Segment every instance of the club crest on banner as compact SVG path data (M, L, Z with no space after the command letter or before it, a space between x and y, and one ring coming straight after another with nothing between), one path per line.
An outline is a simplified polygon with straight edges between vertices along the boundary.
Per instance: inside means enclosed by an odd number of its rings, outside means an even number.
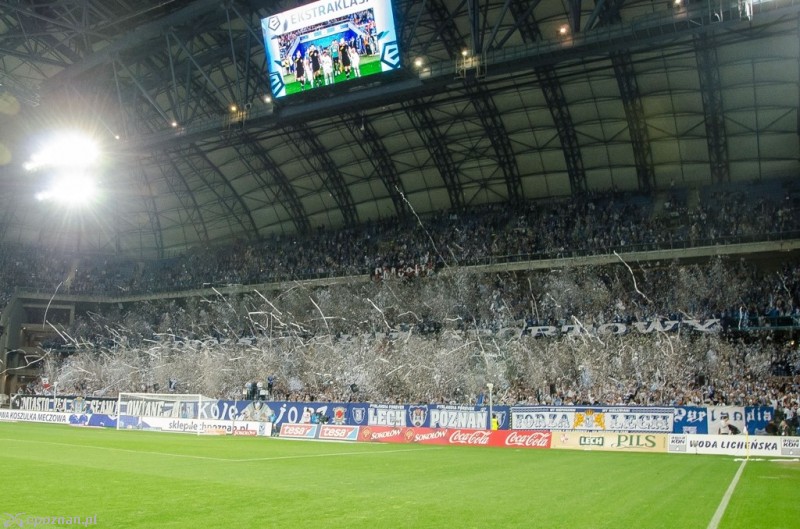
M499 427L503 429L506 424L507 417L507 412L505 411L494 411L494 414L497 418Z
M418 427L423 426L426 420L428 415L428 411L427 406L409 406L408 412L410 421L412 425Z
M342 407L334 407L332 413L332 422L337 425L341 425L345 424L346 420L346 408Z
M366 417L366 409L362 407L352 407L352 416L354 424L362 424Z

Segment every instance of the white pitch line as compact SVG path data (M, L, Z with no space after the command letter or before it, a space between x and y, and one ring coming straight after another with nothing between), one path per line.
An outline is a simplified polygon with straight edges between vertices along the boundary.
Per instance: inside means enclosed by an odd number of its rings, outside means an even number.
M443 447L427 447L423 448L387 450L364 452L346 452L319 454L305 455L276 456L261 458L237 459L228 460L234 462L252 462L277 460L292 459L315 458L320 457L341 456L369 455L418 451L429 450L439 450Z
M0 441L8 441L26 444L32 443L49 445L96 449L137 454L143 454L182 458L196 459L231 463L246 462L271 461L297 459L367 455L377 455L391 453L396 453L429 450L440 450L442 447L409 448L405 449L385 450L358 452L338 452L318 454L275 456L259 458L245 458L241 459L233 458L219 458L215 457L137 450L100 446L77 444L32 440L24 440L8 438L0 438Z
M717 529L740 478L742 474L747 461L745 458L741 464L737 472L733 478L707 528L708 529Z

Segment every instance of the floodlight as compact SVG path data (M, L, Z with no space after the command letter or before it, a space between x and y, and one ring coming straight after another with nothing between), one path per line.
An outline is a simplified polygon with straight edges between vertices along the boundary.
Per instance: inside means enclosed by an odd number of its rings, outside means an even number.
M67 174L58 176L52 184L50 188L35 195L38 201L51 201L60 203L69 206L77 206L85 204L91 201L97 194L97 189L94 181L90 178L84 175Z
M85 135L75 132L68 132L51 137L38 152L37 150L23 166L26 170L31 171L47 168L80 168L92 166L98 161L100 151L96 142Z

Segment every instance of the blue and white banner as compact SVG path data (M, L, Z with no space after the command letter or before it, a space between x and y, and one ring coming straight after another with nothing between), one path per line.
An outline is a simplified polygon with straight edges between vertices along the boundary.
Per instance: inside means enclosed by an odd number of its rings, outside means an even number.
M69 414L62 412L31 411L11 410L4 410L0 409L0 421L40 422L58 424L69 424Z
M754 435L764 434L768 423L775 417L772 407L716 406L641 407L607 406L495 406L491 410L486 406L423 404L416 405L327 402L206 400L193 404L188 417L181 414L187 410L172 400L146 400L146 409L139 409L129 415L169 418L173 419L195 417L201 420L214 420L270 422L276 425L325 423L333 425L481 429L491 429L491 415L497 418L500 429L578 431L617 431L651 433L698 434L719 434L722 429L736 429ZM66 396L13 396L12 411L49 413L66 412L70 424L115 427L118 415L116 399Z
M708 434L708 412L706 407L688 406L674 407L673 433L700 434Z
M664 407L633 407L563 406L557 407L537 406L511 407L511 429L535 430L614 431L659 433L671 433L673 429L673 409Z

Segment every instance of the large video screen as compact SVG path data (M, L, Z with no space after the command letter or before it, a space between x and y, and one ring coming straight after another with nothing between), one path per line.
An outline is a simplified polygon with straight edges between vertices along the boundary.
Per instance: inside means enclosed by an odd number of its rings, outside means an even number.
M266 17L261 22L266 50L270 84L273 95L277 98L330 86L398 69L401 65L391 0L322 0Z

